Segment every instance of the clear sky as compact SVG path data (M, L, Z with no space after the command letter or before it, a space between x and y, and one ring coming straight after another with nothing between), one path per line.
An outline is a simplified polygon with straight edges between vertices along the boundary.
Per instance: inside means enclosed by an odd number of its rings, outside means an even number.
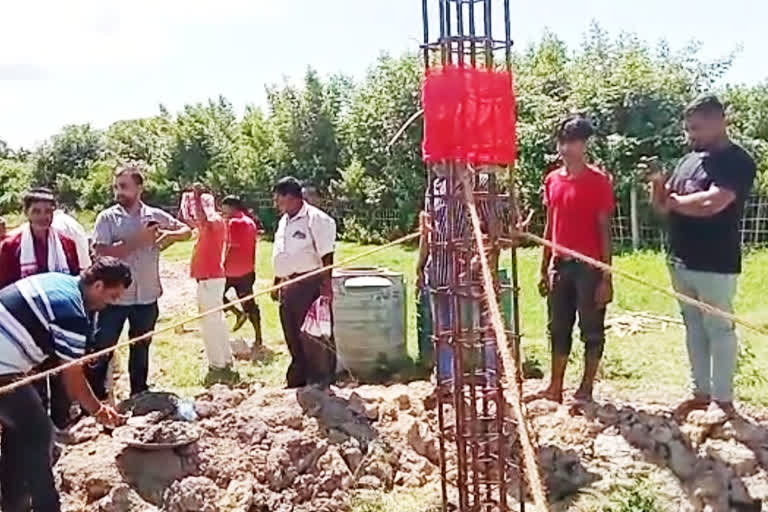
M308 64L323 73L344 72L359 77L383 50L396 54L417 47L421 39L421 1L413 0L3 0L0 21L0 137L14 146L32 147L68 123L88 123L101 128L116 120L156 114L161 102L175 112L185 104L224 94L240 109L245 105L264 102L264 85L290 77L301 77ZM652 42L665 37L675 49L694 39L702 42L705 57L722 57L741 44L743 48L727 80L751 83L768 79L768 66L765 59L768 4L765 0L568 0L532 1L512 0L512 34L519 47L539 38L547 27L573 46L577 44L593 19L611 32L631 31Z

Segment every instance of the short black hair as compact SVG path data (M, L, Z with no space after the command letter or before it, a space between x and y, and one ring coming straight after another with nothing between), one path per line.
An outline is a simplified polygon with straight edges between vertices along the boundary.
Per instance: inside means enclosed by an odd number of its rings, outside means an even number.
M122 285L124 288L128 288L132 282L132 277L130 269L126 264L116 258L112 257L103 256L95 258L92 265L83 271L81 278L83 284L90 285L99 281L103 282L105 287L110 288Z
M556 137L559 142L574 141L586 141L595 133L591 122L584 114L572 114L562 121L558 127Z
M239 196L233 195L228 195L222 200L222 204L241 211L245 210L245 206L242 200Z
M137 186L143 186L144 182L144 176L142 170L142 166L139 164L134 162L132 163L124 164L119 166L116 170L114 174L115 178L120 177L126 175L131 176Z
M302 184L295 178L290 176L282 178L278 182L272 191L282 196L292 196L299 199L303 198L302 189Z
M25 211L29 209L32 204L36 202L46 202L51 203L55 208L57 201L54 193L51 189L43 187L36 187L29 190L25 195L23 199L23 206Z
M725 114L725 107L716 95L712 94L706 94L698 97L686 106L684 113L684 117L687 118L693 115L698 114L713 116L719 116L723 117Z

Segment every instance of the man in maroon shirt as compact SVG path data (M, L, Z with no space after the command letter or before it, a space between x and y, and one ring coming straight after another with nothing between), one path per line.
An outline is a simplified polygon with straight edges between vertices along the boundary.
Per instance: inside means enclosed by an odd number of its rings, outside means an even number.
M52 228L53 216L57 201L52 191L45 188L33 188L24 196L23 208L28 222L10 232L0 246L0 288L4 288L30 275L52 272L61 272L76 276L81 272L75 242ZM71 402L59 378L53 376L50 381L42 380L38 386L45 408L48 409L48 389L50 385L50 415L55 425L60 428L66 428L71 419L69 413Z
M614 208L614 198L610 176L603 171L586 163L587 142L593 131L590 122L583 116L576 115L568 118L560 126L558 133L558 149L564 165L550 173L545 179L544 202L548 212L545 238L559 245L586 255L607 264L611 264L611 219ZM592 400L593 385L604 348L604 323L607 304L611 302L613 294L611 276L565 254L545 248L542 261L540 291L548 297L549 331L552 353L552 368L551 383L547 389L528 399L543 398L562 402L564 376L572 344L572 333L577 315L585 347L585 369L581 385L573 398L578 401Z
M0 250L0 288L10 285L28 275L58 271L78 276L80 268L75 242L62 234L52 230L53 214L56 207L55 196L51 190L43 188L35 188L28 192L23 201L23 207L28 222L8 234ZM32 245L28 254L35 256L33 261L26 261L22 249L22 240L28 240ZM56 246L60 244L64 258L57 257Z

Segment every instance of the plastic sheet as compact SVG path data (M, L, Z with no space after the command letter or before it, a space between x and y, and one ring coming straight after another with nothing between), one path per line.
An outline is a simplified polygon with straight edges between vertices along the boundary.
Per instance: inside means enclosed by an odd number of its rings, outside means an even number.
M422 99L424 114L423 160L427 163L437 163L443 161L454 161L477 165L506 165L514 162L516 155L516 109L512 78L509 72L452 66L427 71L422 89Z

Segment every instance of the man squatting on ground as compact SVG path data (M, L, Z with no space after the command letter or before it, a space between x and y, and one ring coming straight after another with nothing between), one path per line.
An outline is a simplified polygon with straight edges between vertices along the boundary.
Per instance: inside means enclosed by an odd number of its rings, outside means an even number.
M586 162L587 143L593 132L590 121L582 116L576 115L568 118L560 125L557 135L558 149L563 165L550 173L545 179L543 200L547 210L546 239L610 265L612 252L611 235L611 220L614 209L614 198L611 179L607 173ZM582 383L573 398L578 401L592 400L594 382L604 348L606 307L612 300L612 283L610 275L566 255L545 247L542 258L540 292L548 299L548 325L552 355L551 383L547 389L528 399L545 398L558 402L562 401L565 371L572 346L572 332L577 316L585 347L585 367Z
M226 277L224 304L229 303L226 292L233 288L240 299L252 295L256 277L255 270L258 229L255 221L249 215L240 197L229 195L222 200L222 208L227 224L227 243L224 260L224 269ZM262 343L261 320L260 310L254 298L253 297L241 303L242 310L233 304L227 310L235 314L236 321L232 331L237 332L248 319L252 325L255 333L254 342L254 347L260 347Z
M116 345L127 320L129 326L128 335L132 338L143 335L154 330L159 313L157 302L162 293L159 269L159 255L161 250L176 242L188 239L191 233L190 228L160 209L146 205L142 200L144 178L139 168L135 164L118 167L113 180L113 188L117 204L101 212L96 219L93 236L94 251L97 255L115 257L127 264L131 271L133 280L121 299L97 314L96 329L91 352ZM148 390L149 354L150 338L130 346L129 357L129 368L131 396ZM88 380L99 399L106 399L108 392L107 374L111 355L93 363L87 370Z
M728 137L724 107L715 96L708 95L697 99L687 107L684 114L685 128L692 151L680 161L671 176L665 177L657 165L649 166L653 208L667 219L669 265L674 290L728 312L732 312L738 277L741 271L741 239L739 229L746 201L752 188L756 173L755 161ZM677 415L684 418L691 410L708 408L711 402L727 416L733 415L733 381L738 353L736 331L731 321L703 312L698 308L681 302L680 306L686 329L687 348L692 370L694 397L677 407Z
M0 289L31 275L54 272L77 276L80 272L81 266L75 241L65 235L53 227L56 207L56 199L52 191L46 188L33 188L23 198L23 211L28 221L8 235L0 248ZM57 428L64 429L74 420L70 416L70 400L58 375L36 382L45 411L50 411L51 418Z
M333 263L336 228L336 223L331 217L303 200L301 184L294 178L288 177L280 180L274 189L278 209L282 213L275 236L273 252L273 262L276 285L283 281L295 278ZM333 339L329 339L330 346L324 346L301 335L301 328L310 306L321 296L332 297L331 271L327 271L283 288L279 292L279 312L285 340L291 355L291 361L287 373L287 387L301 387L311 384L327 387L335 374L336 359ZM273 299L278 299L277 294L273 294Z
M39 369L40 365L53 366L83 357L92 328L88 318L89 312L99 310L116 301L132 282L129 267L113 258L100 258L78 278L60 273L46 273L24 278L0 291L0 385L7 385ZM29 511L30 499L34 512L59 512L60 504L52 470L52 428L40 397L32 383L0 395L0 423L2 430L0 444L0 488L3 512ZM123 420L112 407L98 401L84 376L83 369L79 364L61 371L60 375L68 394L99 422L114 428Z

